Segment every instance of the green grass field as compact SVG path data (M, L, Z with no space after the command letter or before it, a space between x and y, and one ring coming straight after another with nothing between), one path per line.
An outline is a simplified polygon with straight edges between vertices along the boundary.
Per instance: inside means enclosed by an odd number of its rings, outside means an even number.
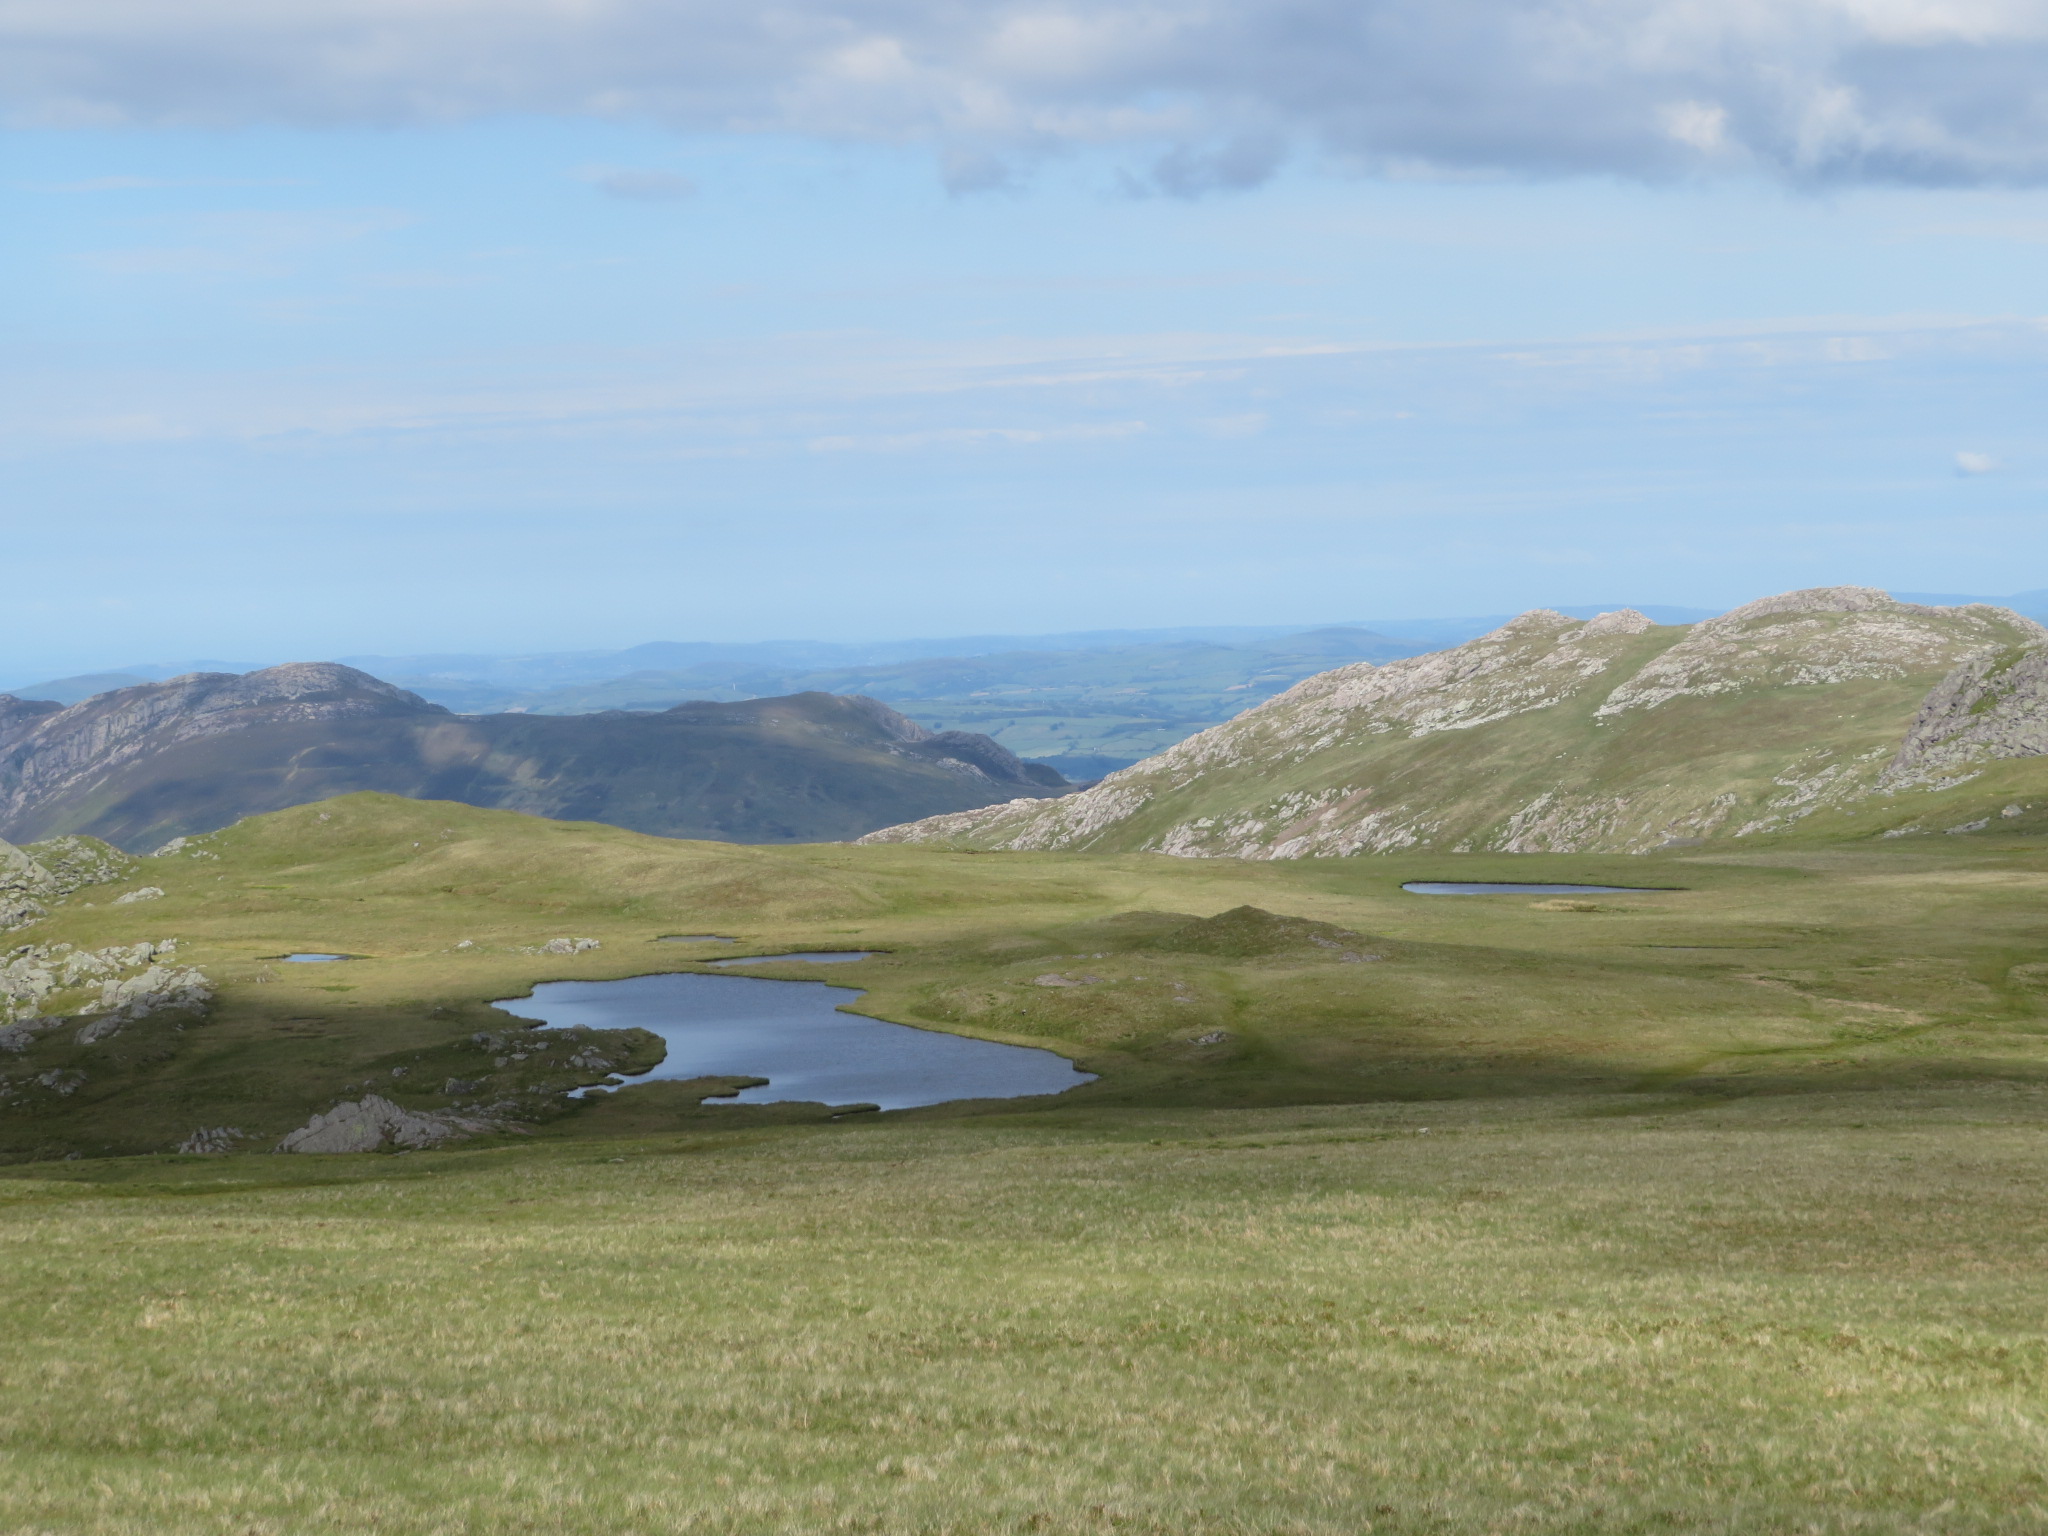
M99 945L174 935L223 990L205 1022L132 1026L107 1045L39 1044L87 1074L75 1094L9 1101L0 1174L0 1531L25 1533L578 1532L2036 1532L2048 1524L2043 1243L2048 1203L2048 838L1999 834L1622 857L1368 858L1280 863L677 843L456 807L359 796L249 821L141 874L166 897L118 908L90 889L17 938ZM1103 1076L1067 1096L829 1121L822 1106L717 1107L675 1084L568 1107L539 1065L498 1085L535 1102L527 1133L424 1153L343 1158L165 1155L196 1125L242 1125L255 1149L366 1082L419 1109L502 998L544 979L690 968L714 951L654 942L673 932L729 932L753 948L874 947L887 953L834 971L880 1017L1056 1048ZM1683 888L1584 902L1407 896L1402 880L1431 877L1590 880ZM1309 943L1185 925L1246 904L1357 933L1354 962ZM366 956L331 968L264 959L297 948ZM553 935L601 937L595 954L533 954ZM1069 989L1034 985L1049 970L1098 979Z
M0 1527L14 1533L597 1532L2037 1532L2048 1520L2041 1270L2048 1143L2035 1090L1982 1087L1719 1101L1533 1099L1277 1110L1155 1110L784 1127L384 1158L149 1160L46 1166L0 1183L7 1271Z

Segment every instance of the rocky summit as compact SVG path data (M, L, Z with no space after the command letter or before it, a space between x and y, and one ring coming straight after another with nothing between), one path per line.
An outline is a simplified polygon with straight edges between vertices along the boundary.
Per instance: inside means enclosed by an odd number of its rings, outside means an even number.
M1277 859L1431 849L1453 852L1629 852L1780 834L1903 835L1971 829L2048 806L2048 628L1994 605L1936 607L1900 602L1875 589L1836 586L1772 596L1692 626L1660 626L1628 609L1583 622L1540 609L1457 648L1380 665L1352 664L1313 676L1266 703L1061 801L1004 804L883 829L865 842L928 842L977 848L1151 851L1186 857Z

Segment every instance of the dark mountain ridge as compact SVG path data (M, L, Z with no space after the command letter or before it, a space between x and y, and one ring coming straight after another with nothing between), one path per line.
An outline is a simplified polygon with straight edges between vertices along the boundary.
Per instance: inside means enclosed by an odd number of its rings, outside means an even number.
M657 713L463 716L345 665L298 662L245 674L203 673L113 690L68 707L0 695L0 836L21 842L76 831L137 851L262 812L364 789L575 820L595 820L660 835L752 842L820 841L852 837L902 818L903 806L922 815L1062 792L1066 781L976 733L927 730L871 698L813 693L732 703L690 702Z

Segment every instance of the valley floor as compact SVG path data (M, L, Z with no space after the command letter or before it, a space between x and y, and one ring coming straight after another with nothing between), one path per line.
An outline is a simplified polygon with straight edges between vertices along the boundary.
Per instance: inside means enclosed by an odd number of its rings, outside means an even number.
M1658 1095L1246 1110L1111 1110L979 1120L852 1121L363 1158L144 1158L19 1166L0 1179L1 1530L69 1536L299 1536L303 1533L1040 1532L1248 1533L2037 1532L2048 1522L2041 1255L2048 1224L2048 1093L2001 1084L1725 1100Z

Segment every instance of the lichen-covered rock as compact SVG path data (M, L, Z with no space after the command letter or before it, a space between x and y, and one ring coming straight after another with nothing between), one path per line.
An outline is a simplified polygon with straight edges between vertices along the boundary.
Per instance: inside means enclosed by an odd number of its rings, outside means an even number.
M1603 717L1656 707L1681 697L1705 697L1761 686L1811 686L1869 678L1899 678L1953 665L1960 650L1994 651L2009 643L2015 624L2048 642L2048 629L1988 604L1945 609L1896 602L1877 589L1843 587L1807 590L1759 600L1693 626L1689 634L1615 690L1597 713Z
M540 946L540 951L548 954L565 955L583 953L601 948L601 941L593 938L581 938L557 937Z
M196 968L152 965L140 975L103 982L95 1017L77 1033L78 1044L92 1044L111 1037L128 1023L165 1010L200 1010L213 1000L214 991L208 978Z
M115 898L113 905L122 905L161 898L166 894L161 887L145 886L125 893Z
M2048 645L1975 656L1958 665L1925 699L1896 754L1881 779L1885 788L1900 788L1954 776L1987 759L2048 755Z
M174 955L176 940L108 946L98 950L81 950L68 943L22 946L0 961L0 1023L43 1011L51 998L75 988L96 987L104 998L104 983ZM97 1011L89 998L79 998L71 1011L84 1012ZM206 978L193 971L202 983Z
M61 894L54 879L32 856L11 844L0 840L0 931L26 926L47 914L47 902Z
M135 861L98 839L65 835L21 848L0 840L0 931L26 926L47 915L50 903L87 886L126 877Z
M90 886L112 883L126 878L134 872L137 860L98 838L76 835L63 835L29 844L24 850L49 874L60 894L67 894Z
M247 1133L237 1127L198 1128L177 1147L178 1153L189 1155L217 1155L231 1152L237 1142L245 1138Z
M0 1027L0 1052L24 1054L38 1037L60 1026L65 1021L60 1018L40 1015L26 1018Z
M334 1154L372 1152L388 1148L419 1149L496 1130L489 1120L409 1111L377 1095L366 1095L359 1101L341 1103L323 1114L315 1114L305 1126L287 1135L276 1147L277 1152Z

